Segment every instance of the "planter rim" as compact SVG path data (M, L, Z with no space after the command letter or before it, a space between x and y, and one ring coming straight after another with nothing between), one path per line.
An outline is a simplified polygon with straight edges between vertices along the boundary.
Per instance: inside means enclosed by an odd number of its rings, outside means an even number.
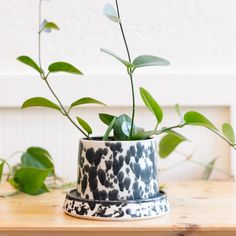
M156 139L156 135L153 135L153 136L147 139L141 140L108 140L106 141L102 140L102 136L99 136L91 137L92 139L82 138L80 138L80 142L81 141L88 143L111 143L124 142L128 142L126 143L131 142L135 143L142 142L149 142ZM92 138L96 138L94 139ZM101 141L100 139L101 137Z

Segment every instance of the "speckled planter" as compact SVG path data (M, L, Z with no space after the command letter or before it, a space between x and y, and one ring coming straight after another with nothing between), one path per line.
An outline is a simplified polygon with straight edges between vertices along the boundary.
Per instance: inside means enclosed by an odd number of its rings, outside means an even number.
M169 208L167 197L164 192L159 191L157 168L156 143L155 138L139 141L111 141L91 140L81 139L80 144L78 172L78 180L77 189L73 190L67 194L64 206L65 212L73 216L83 218L111 220L128 220L144 218L150 218L160 216L168 212Z

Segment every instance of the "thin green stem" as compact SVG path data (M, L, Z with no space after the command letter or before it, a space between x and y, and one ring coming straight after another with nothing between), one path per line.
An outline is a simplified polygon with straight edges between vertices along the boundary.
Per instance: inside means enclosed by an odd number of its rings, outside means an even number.
M8 172L7 177L7 181L8 181L12 173L12 169L9 163L7 163L9 162L4 159L0 158L0 162L1 161L7 165L9 171Z
M131 89L132 91L132 116L131 123L131 127L129 135L129 136L131 140L133 132L134 120L136 107L135 104L135 99L134 86L132 74L130 74Z
M41 17L42 1L43 0L39 0L39 24L38 39L38 56L39 64L40 68L42 68L41 57L41 22L42 24Z
M71 123L86 137L89 139L89 135L84 132L73 120L69 115L67 111L66 110L58 97L53 90L48 81L48 79L50 72L49 72L45 75L42 67L41 58L41 33L42 31L40 27L41 27L41 16L42 0L39 0L39 22L38 39L38 48L39 64L41 71L40 76L46 83L46 84L53 95L59 104L62 110L61 113L66 116Z
M133 71L128 69L128 72L130 79L132 94L132 112L131 127L129 135L130 140L132 137L133 129L134 125L135 111L135 94L134 90L133 75ZM119 21L119 25L121 32L122 36L125 46L128 58L128 60L131 64L131 58L129 49L127 41L125 35L122 23L120 22ZM119 9L118 0L115 0L116 5L117 13L118 18L120 19L120 13Z
M214 170L215 171L217 171L225 174L231 177L234 177L232 174L220 168L215 167L211 165L200 162L193 159L190 159L188 160L198 165L210 168Z
M126 49L128 57L129 62L131 63L131 58L127 42L124 32L123 27L121 22L119 22L119 24L122 35ZM120 14L119 9L118 0L115 0L117 12L118 17L120 20Z
M156 133L156 135L159 135L168 131L173 130L171 129L181 128L185 126L185 124L179 124L177 125L165 128L160 129L162 130L157 130Z
M60 100L55 93L49 83L47 79L47 78L46 76L45 79L44 79L49 89L55 98L58 102L63 112L63 113L74 126L84 135L88 138L90 137L79 127L69 115L65 108L64 107ZM48 76L50 74L46 75Z

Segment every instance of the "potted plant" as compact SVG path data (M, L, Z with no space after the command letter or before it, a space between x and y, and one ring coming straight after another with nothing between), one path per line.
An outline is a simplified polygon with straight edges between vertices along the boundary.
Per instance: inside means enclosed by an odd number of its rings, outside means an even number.
M160 127L163 117L162 109L151 94L144 88L139 89L142 100L148 109L152 112L156 119L156 123L153 129L148 131L135 125L135 95L134 76L136 71L140 68L150 66L165 66L170 65L168 61L162 58L150 55L141 55L132 60L124 31L119 9L118 1L115 2L115 8L109 4L105 5L104 10L104 15L117 24L121 32L127 54L127 59L123 59L107 49L101 49L101 51L111 56L123 64L128 76L131 87L132 103L132 107L131 118L128 114L123 114L119 116L114 116L110 114L99 114L101 121L107 125L107 129L102 137L91 137L92 129L88 123L80 117L76 117L76 122L70 115L70 111L75 107L83 104L94 103L102 105L105 104L91 97L81 98L72 103L69 109L65 108L49 83L49 77L57 72L64 72L82 75L81 71L72 65L66 62L56 62L49 65L47 73L42 67L41 60L41 34L53 30L59 30L59 27L54 23L46 20L40 23L38 35L39 43L39 60L38 64L27 56L22 56L18 57L19 61L30 66L38 72L43 82L45 82L55 99L56 103L45 98L39 97L30 98L23 103L22 108L38 106L51 108L57 110L71 122L84 136L80 141L78 171L78 184L76 189L67 194L64 206L66 213L77 217L115 220L156 217L165 214L169 209L167 198L166 194L160 190L158 182L157 161L156 135L164 135L159 144L159 157L166 157L182 142L187 140L184 136L174 131L188 125L193 125L205 127L219 136L235 149L234 133L232 127L228 124L223 124L223 134L218 130L213 123L200 113L193 111L189 111L182 116L179 106L176 104L176 110L180 116L180 122L170 127ZM41 0L40 1L39 12L41 17Z

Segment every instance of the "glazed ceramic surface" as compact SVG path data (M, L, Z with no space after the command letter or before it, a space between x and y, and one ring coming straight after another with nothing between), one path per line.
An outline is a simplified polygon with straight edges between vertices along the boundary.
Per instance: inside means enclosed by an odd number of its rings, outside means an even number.
M80 140L80 146L78 168L78 181L76 195L74 191L68 195L64 207L67 213L79 216L95 217L102 218L120 218L151 217L156 216L168 211L167 199L160 198L157 171L156 141L154 138L138 141L112 141L90 140Z

